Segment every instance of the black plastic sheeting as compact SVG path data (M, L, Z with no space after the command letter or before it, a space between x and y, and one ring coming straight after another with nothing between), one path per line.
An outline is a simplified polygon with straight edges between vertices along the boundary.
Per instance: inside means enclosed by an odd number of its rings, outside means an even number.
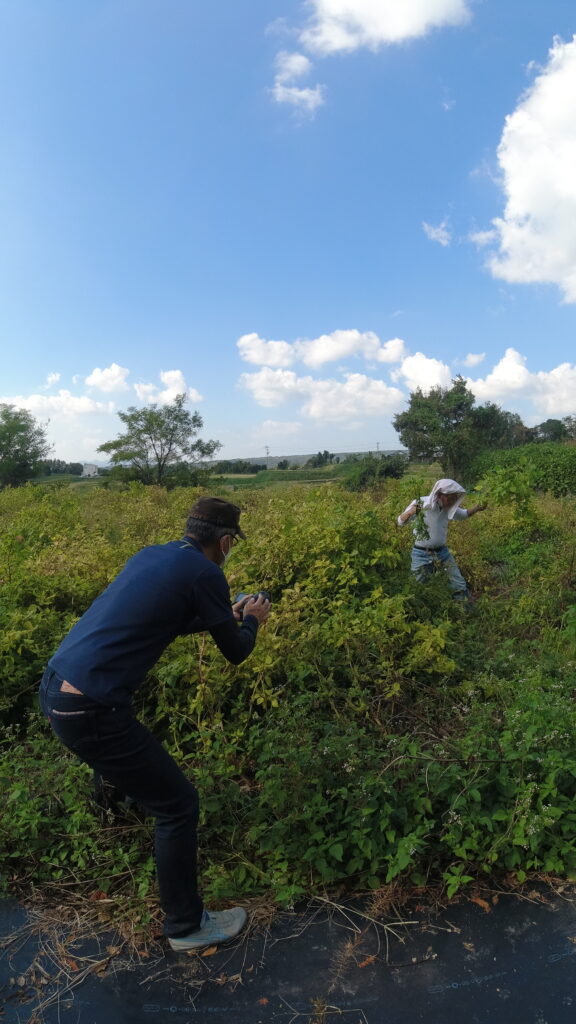
M111 935L96 942L74 941L55 945L54 936L22 933L28 915L16 905L0 907L0 934L9 941L0 958L0 1024L25 1024L37 1020L47 1024L196 1024L213 1021L234 1024L318 1024L532 1024L576 1024L576 890L571 887L558 894L542 888L521 896L502 892L496 899L484 893L479 902L460 900L435 913L416 901L401 910L403 925L390 918L390 931L367 920L368 904L348 904L341 909L315 902L302 912L279 915L269 930L257 930L231 947L222 947L207 957L173 953L160 941L143 961L129 961ZM59 976L55 947L65 948L69 971ZM90 968L97 963L103 964L99 975Z

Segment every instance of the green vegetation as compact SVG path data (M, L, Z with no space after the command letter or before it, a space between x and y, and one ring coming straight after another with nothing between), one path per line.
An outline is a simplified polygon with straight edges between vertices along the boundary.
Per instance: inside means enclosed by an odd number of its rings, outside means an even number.
M340 479L346 475L350 468L347 464L341 463L336 465L329 464L316 468L307 468L295 467L291 469L263 469L250 479L238 479L237 477L224 475L218 478L216 482L239 490L250 489L267 489L278 484L311 483L325 483Z
M46 438L45 427L39 424L27 410L19 409L7 404L0 404L0 486L17 486L39 473L43 464L42 461L52 448Z
M197 485L206 481L211 473L205 463L221 446L217 441L194 440L203 423L201 416L197 412L191 413L185 408L187 398L185 394L180 394L171 402L161 406L154 403L144 408L131 407L117 413L126 430L115 439L101 444L97 450L108 454L113 467L112 473L117 479L171 487Z
M472 470L477 477L489 474L499 474L504 479L512 474L522 472L528 476L531 487L543 491L549 491L557 497L576 494L576 444L571 443L563 444L549 442L529 444L517 449L508 449L483 453L474 462Z
M483 451L522 445L532 439L531 431L525 427L518 415L504 411L492 402L476 407L474 396L462 376L454 378L450 388L435 387L424 393L420 388L411 393L408 407L405 411L394 416L393 423L403 445L407 448L411 459L424 458L439 461L446 475L457 478L463 477L475 457Z
M492 508L481 517L453 526L451 546L478 599L468 610L452 602L441 574L419 587L408 573L410 531L396 528L396 514L428 487L425 478L389 479L377 488L352 494L336 482L238 491L248 540L236 547L227 571L232 592L266 587L273 595L274 611L251 658L238 669L226 663L208 637L179 638L165 653L138 697L138 711L197 782L202 800L201 865L203 888L212 899L267 893L283 903L326 886L378 887L400 876L418 885L443 878L449 896L476 877L507 871L521 881L531 872L573 877L576 870L576 726L572 709L576 672L576 506L573 498L527 494L521 474L510 488L494 486ZM149 822L116 820L92 805L89 772L59 746L35 708L35 691L46 660L70 626L139 546L176 537L199 490L131 485L123 491L28 486L0 493L0 666L2 671L0 777L4 798L0 812L0 855L5 889L56 884L75 894L105 891L132 907L154 889Z

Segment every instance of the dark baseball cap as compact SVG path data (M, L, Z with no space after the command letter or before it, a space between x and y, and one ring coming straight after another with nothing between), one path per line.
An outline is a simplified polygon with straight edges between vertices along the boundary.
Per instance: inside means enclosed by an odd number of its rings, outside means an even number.
M218 497L202 497L195 502L188 514L189 518L193 518L227 530L231 535L235 535L245 539L245 535L239 525L241 509L234 504Z

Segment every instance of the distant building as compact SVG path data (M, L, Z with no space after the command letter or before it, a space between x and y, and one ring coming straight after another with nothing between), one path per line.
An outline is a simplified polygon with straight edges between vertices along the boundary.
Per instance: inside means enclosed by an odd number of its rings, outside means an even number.
M98 476L98 467L94 464L83 464L82 477L93 477Z

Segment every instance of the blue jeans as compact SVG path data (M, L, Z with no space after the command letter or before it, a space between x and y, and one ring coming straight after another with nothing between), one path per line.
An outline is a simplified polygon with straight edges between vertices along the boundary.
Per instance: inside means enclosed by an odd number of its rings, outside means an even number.
M446 545L436 550L428 550L414 546L412 550L411 561L411 570L420 582L424 581L428 575L434 571L436 561L441 567L447 573L449 585L454 597L461 600L469 596L468 586L458 567L456 561Z
M139 804L156 819L155 838L155 857L161 905L165 915L164 932L170 936L187 934L200 926L203 908L197 885L197 828L199 804L197 791L164 748L135 717L130 706L109 707L95 702L86 696L61 691L62 679L49 667L44 674L40 688L40 705L58 739L97 773Z

